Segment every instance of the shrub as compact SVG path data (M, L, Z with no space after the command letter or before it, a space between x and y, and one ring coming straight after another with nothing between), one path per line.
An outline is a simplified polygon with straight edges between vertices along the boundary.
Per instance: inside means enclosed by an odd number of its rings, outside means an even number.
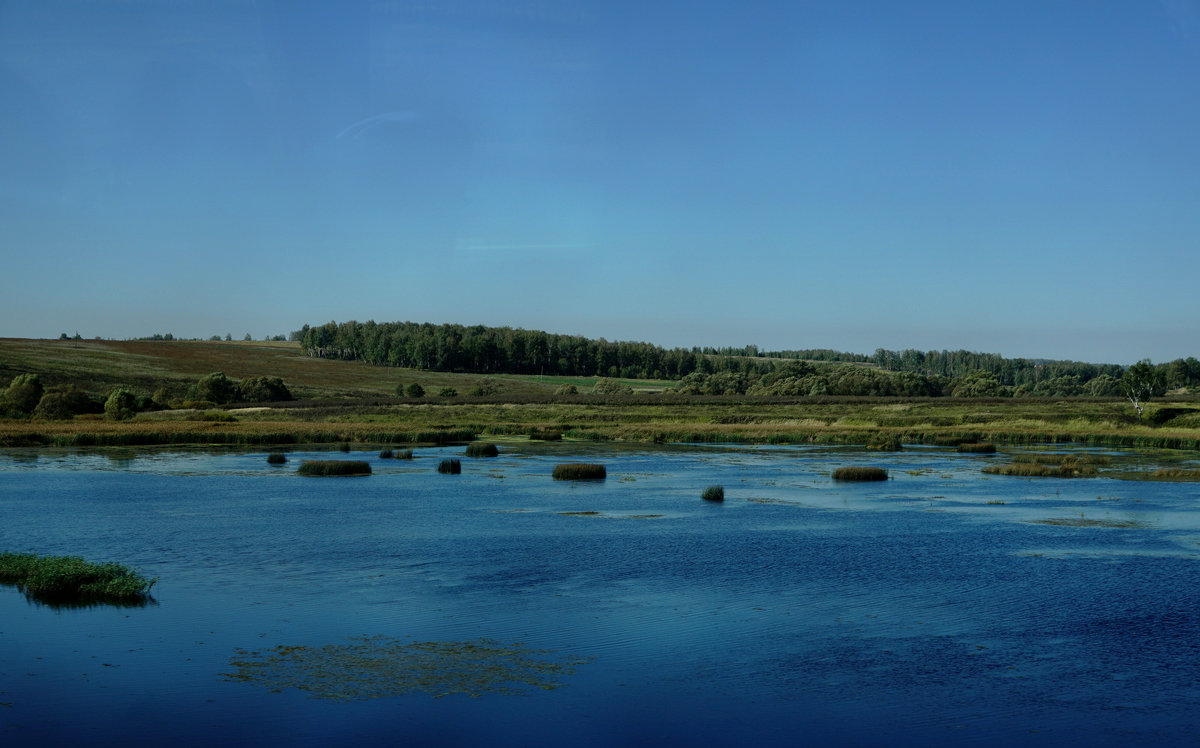
M239 399L244 402L266 402L289 401L294 398L291 393L280 377L269 377L261 376L242 380L237 389Z
M874 451L898 451L902 450L901 438L895 434L876 433L866 444L866 449Z
M499 452L498 447L492 443L487 443L479 442L467 445L465 454L469 457L493 457L498 456Z
M579 392L577 385L567 383L559 386L555 391L555 395L561 396L570 395L577 395Z
M876 467L852 466L839 468L833 471L832 478L836 481L853 481L857 482L876 481L883 481L888 479L888 474L885 469Z
M123 420L132 418L136 411L136 395L124 389L117 389L110 394L105 403L104 410L107 417L116 420Z
M632 387L617 381L606 378L600 378L593 387L593 392L597 394L608 395L632 395L633 391Z
M437 469L439 473L446 474L461 474L461 463L459 459L455 458L444 458L439 464Z
M412 383L405 388L405 395L410 398L419 398L424 397L425 393L424 388L418 383Z
M12 415L25 416L33 412L44 394L44 389L38 374L22 374L15 377L9 384L6 390L0 394L0 415L5 411Z
M448 398L455 397L459 396L457 390L453 387L442 387L438 393L439 397Z
M717 485L713 485L705 488L702 494L702 499L707 501L720 502L724 502L724 491L723 486Z
M365 461L351 460L316 460L303 462L297 471L300 475L321 477L334 476L357 476L370 475L372 471L369 463Z
M559 441L563 439L563 433L561 430L551 429L538 429L534 428L529 435L530 440Z
M496 394L500 391L499 385L489 380L478 380L469 392L469 395L477 397L484 397Z
M287 458L285 454L280 452L273 452L268 455L267 460L268 463L274 465L281 465L287 463Z
M85 604L94 603L143 604L150 601L149 591L158 579L145 579L126 567L115 563L90 563L79 557L42 557L32 554L5 553L0 553L0 582L16 585L28 598L52 604Z
M214 372L201 378L191 389L192 399L199 400L205 400L220 404L231 402L237 396L237 385L222 372Z
M604 465L591 463L565 463L558 465L554 468L552 476L554 480L602 480L606 478L606 469Z
M996 452L996 445L989 443L960 443L956 450L961 453L969 453L992 454Z

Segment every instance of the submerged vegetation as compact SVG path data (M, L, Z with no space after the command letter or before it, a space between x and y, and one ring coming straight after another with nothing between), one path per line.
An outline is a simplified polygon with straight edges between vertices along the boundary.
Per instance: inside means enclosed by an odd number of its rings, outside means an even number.
M303 476L328 477L349 477L370 475L372 471L369 462L357 460L309 460L303 462L298 469L298 473Z
M95 604L140 605L151 601L150 590L158 579L145 579L127 567L116 563L93 563L74 556L47 556L2 552L0 556L0 583L14 585L30 599L52 605L70 606Z
M589 463L563 463L555 466L552 474L553 480L602 480L606 478L606 468L603 464Z
M884 481L888 479L888 470L878 467L856 466L849 466L835 469L831 475L834 481L857 482Z
M305 692L313 699L360 700L420 693L437 698L453 695L476 697L486 694L519 694L529 688L551 690L562 686L559 677L572 674L575 668L589 661L578 657L555 658L552 650L531 649L521 644L506 644L492 640L405 643L387 636L351 638L347 643L318 646L278 646L264 652L239 650L230 663L234 671L221 674L228 680L263 686L275 692L291 687Z

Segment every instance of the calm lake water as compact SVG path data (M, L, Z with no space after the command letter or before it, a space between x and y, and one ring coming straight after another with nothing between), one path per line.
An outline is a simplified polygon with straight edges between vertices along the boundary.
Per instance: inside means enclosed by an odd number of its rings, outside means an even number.
M462 475L439 475L435 465L462 447L418 449L415 461L380 460L376 451L348 455L371 462L375 474L364 478L301 478L294 473L301 459L348 456L295 450L284 467L268 466L265 452L6 451L0 454L0 549L116 560L160 579L148 608L51 609L0 585L0 745L149 744L754 745L1174 745L1194 743L1200 731L1200 493L1197 484L983 476L981 466L1006 458L919 447L895 454L803 447L661 447L512 443L496 459L464 459ZM551 481L553 465L569 461L603 462L608 480L584 483ZM887 466L892 480L871 484L834 484L831 469L855 464ZM513 675L511 652L546 666L535 678ZM412 677L412 642L439 642ZM725 503L703 502L699 494L712 483L725 486ZM466 662L463 649L505 654Z

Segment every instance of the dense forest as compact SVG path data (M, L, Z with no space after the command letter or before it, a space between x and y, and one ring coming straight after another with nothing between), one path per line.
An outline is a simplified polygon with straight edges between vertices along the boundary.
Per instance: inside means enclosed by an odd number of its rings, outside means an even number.
M643 342L612 341L513 328L405 322L382 323L350 321L303 328L291 334L309 355L400 367L440 371L677 380L676 391L695 394L828 395L996 397L1025 396L1120 396L1123 365L1005 358L997 354L957 351L878 350L871 356L822 349L762 351L757 347L669 349ZM1154 366L1164 388L1200 387L1200 361L1191 357Z

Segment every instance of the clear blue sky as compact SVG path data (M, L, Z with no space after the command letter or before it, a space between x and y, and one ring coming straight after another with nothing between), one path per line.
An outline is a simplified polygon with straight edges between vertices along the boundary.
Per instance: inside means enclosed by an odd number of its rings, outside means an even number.
M716 2L429 1L315 2L228 0L10 0L0 5L0 335L27 337L245 334L261 337L335 319L507 325L675 346L756 344L763 348L958 349L1120 363L1200 354L1200 0Z

